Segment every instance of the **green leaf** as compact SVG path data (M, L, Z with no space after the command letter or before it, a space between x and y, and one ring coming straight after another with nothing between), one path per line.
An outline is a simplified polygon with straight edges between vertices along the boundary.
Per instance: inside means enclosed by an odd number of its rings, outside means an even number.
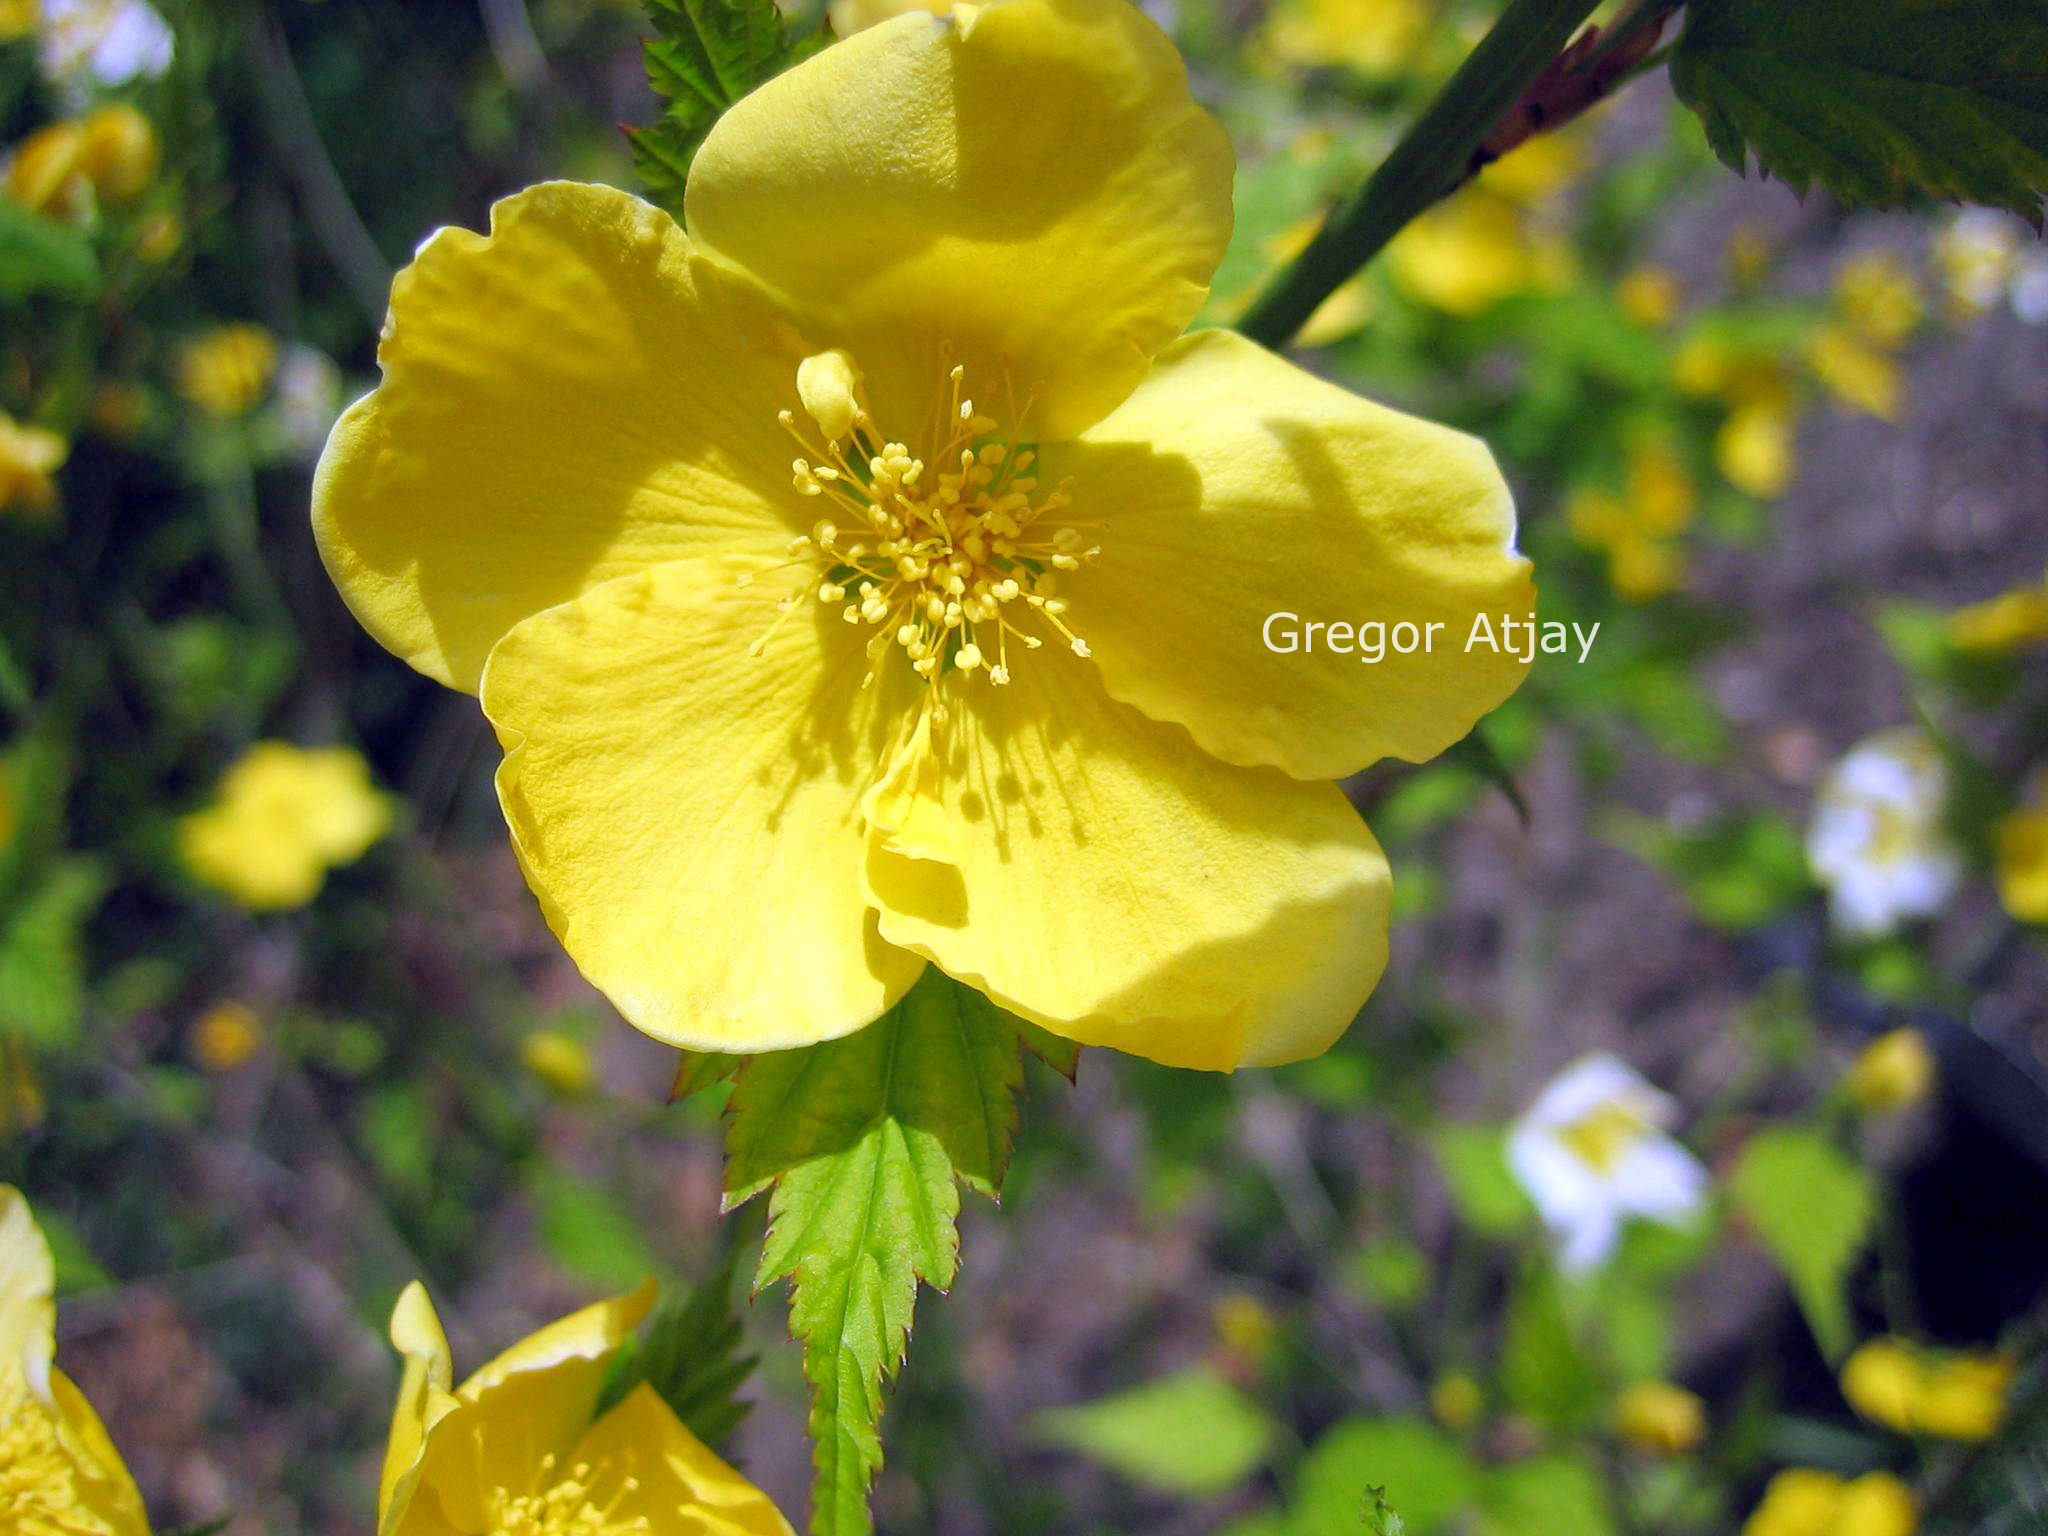
M1604 1410L1607 1390L1600 1371L1582 1348L1565 1308L1564 1297L1555 1275L1546 1268L1530 1268L1520 1277L1510 1309L1500 1364L1501 1391L1510 1404L1528 1417L1556 1430L1582 1430L1597 1421Z
M668 104L662 118L647 128L626 130L635 150L636 167L656 200L678 212L691 160L718 117L734 103L808 52L813 42L795 43L786 35L775 0L645 0L656 34L644 47L651 86Z
M1397 1510L1409 1536L1432 1536L1469 1504L1478 1472L1466 1451L1444 1431L1418 1418L1352 1418L1333 1426L1304 1457L1298 1472L1290 1524L1297 1536L1357 1536L1367 1524L1375 1488L1385 1505Z
M66 225L33 212L11 197L0 192L0 298L19 299L38 292L73 298L89 298L98 290L100 274L97 258L85 237Z
M1849 1270L1870 1236L1876 1212L1876 1197L1870 1173L1816 1129L1784 1126L1760 1132L1746 1143L1729 1185L1733 1202L1784 1270L1824 1354L1837 1360L1852 1343L1851 1317L1842 1287Z
M1017 1021L932 967L890 1013L852 1036L808 1048L753 1057L738 1075L729 1111L727 1201L734 1205L773 1185L769 1230L755 1284L792 1277L792 1330L801 1341L814 1399L809 1424L816 1461L813 1530L821 1536L862 1536L872 1529L866 1491L882 1459L879 1431L883 1383L903 1361L919 1280L944 1290L952 1282L958 1263L956 1179L994 1197L1007 1160L1022 1072Z
M1043 1436L1099 1462L1131 1480L1186 1497L1209 1497L1235 1488L1264 1460L1273 1440L1273 1424L1265 1413L1214 1371L1195 1369L1157 1380L1094 1402L1050 1410L1038 1415L1034 1423Z
M756 1363L756 1356L739 1353L744 1334L732 1301L740 1244L730 1245L717 1271L683 1298L666 1302L655 1314L641 1340L623 1353L606 1384L600 1408L609 1408L642 1383L649 1384L696 1436L715 1448L745 1419L752 1405L735 1397Z
M76 860L60 863L8 913L0 918L0 1030L41 1046L63 1045L75 1038L83 999L84 974L79 931L106 891L106 878L95 864Z
M538 1204L538 1226L544 1246L567 1271L598 1285L617 1290L629 1289L658 1266L643 1234L643 1227L602 1186L552 1167L537 1172L532 1185Z
M1442 1126L1430 1142L1461 1218L1476 1231L1493 1236L1510 1236L1521 1230L1534 1215L1534 1207L1509 1166L1506 1155L1506 1131L1499 1127L1453 1124Z
M1753 153L1761 169L1802 193L1817 180L1847 203L1889 206L1928 196L2006 208L2040 225L2048 167L2048 8L1988 0L1693 0L1671 71L1678 94L1699 115L1716 154L1740 173Z
M1602 1479L1585 1464L1565 1456L1550 1456L1503 1465L1489 1472L1481 1493L1484 1514L1481 1529L1485 1536L1522 1536L1531 1532L1569 1532L1573 1536L1613 1536L1615 1528Z

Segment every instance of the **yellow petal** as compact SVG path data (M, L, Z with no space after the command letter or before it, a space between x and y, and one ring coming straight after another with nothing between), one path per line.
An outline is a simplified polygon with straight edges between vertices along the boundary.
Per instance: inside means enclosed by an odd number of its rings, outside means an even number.
M1508 491L1487 449L1475 439L1351 396L1228 332L1205 331L1176 344L1128 403L1076 445L1046 454L1049 474L1073 474L1078 515L1101 518L1101 556L1067 578L1068 622L1092 647L1109 692L1155 718L1185 725L1205 750L1232 763L1272 765L1304 779L1338 778L1387 755L1421 761L1445 749L1519 685L1526 665L1485 646L1466 653L1476 614L1529 616L1535 603L1529 563L1513 552L1514 514ZM1308 621L1373 622L1396 623L1437 624L1428 649L1367 663L1356 650L1279 653L1266 643L1266 621L1277 612Z
M2028 808L2009 813L1995 827L1997 861L1996 876L2000 899L2014 920L2034 924L2048 924L2048 809Z
M380 1481L379 1532L386 1536L409 1527L406 1518L418 1480L416 1474L428 1437L436 1423L459 1404L452 1395L453 1377L452 1356L444 1331L425 1287L416 1281L407 1286L394 1311L389 1332L404 1361L402 1376Z
M54 1268L50 1251L25 1198L13 1186L0 1184L0 1399L6 1395L6 1382L23 1379L37 1396L47 1398L54 1345Z
M804 603L777 625L774 597L790 589L783 574L741 588L736 565L695 559L616 581L517 627L492 656L482 700L509 749L497 783L518 853L556 933L587 976L643 1031L690 1049L774 1050L846 1034L872 1021L908 989L923 964L879 941L861 893L862 796L877 775L902 712L863 683L865 637L821 604Z
M498 203L489 235L442 229L396 280L380 355L385 382L338 421L315 478L314 519L321 552L344 598L374 636L426 674L473 691L490 647L517 622L605 580L679 556L722 550L778 551L791 532L777 520L789 505L788 445L775 413L794 404L794 368L807 351L744 282L697 256L667 214L613 189L554 182Z
M693 1435L651 1386L643 1382L593 1425L577 1445L572 1460L600 1470L591 1487L591 1503L611 1509L613 1521L624 1527L637 1518L645 1520L650 1536L791 1536L791 1527L767 1497ZM621 1489L629 1468L634 1486Z
M70 1491L81 1510L100 1520L106 1536L150 1536L146 1515L138 1488L94 1409L79 1389L61 1370L51 1372L52 1399L61 1426L64 1443L72 1458L73 1483Z
M1272 770L1233 768L1194 748L1183 733L1104 697L1091 666L1048 648L1019 661L1009 687L978 684L936 738L941 770L932 778L953 826L954 863L893 853L880 829L870 843L868 874L884 937L924 955L1010 1010L1076 1041L1115 1047L1173 1065L1221 1069L1294 1060L1323 1050L1352 1020L1385 965L1389 893L1387 866L1369 832L1334 785L1297 783Z
M943 20L916 12L861 32L765 85L721 117L694 161L685 205L690 236L771 286L806 320L821 345L848 348L866 372L880 422L919 420L947 366L938 349L950 341L974 389L1006 370L1018 396L1039 385L1031 435L1057 441L1100 419L1138 383L1152 354L1179 333L1200 307L1230 234L1233 157L1220 127L1190 97L1185 69L1169 41L1127 0L1008 0Z

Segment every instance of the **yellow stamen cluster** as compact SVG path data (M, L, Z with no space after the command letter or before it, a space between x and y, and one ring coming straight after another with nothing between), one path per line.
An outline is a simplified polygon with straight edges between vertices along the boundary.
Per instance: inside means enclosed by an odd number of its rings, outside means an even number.
M1650 1126L1635 1110L1619 1101L1601 1105L1559 1133L1560 1139L1599 1175L1611 1175L1626 1155L1650 1134Z
M592 1490L597 1471L590 1464L579 1462L558 1477L558 1458L550 1454L541 1460L532 1492L514 1495L503 1489L494 1490L490 1500L491 1536L652 1536L646 1516L619 1517L618 1505L638 1489L638 1481L631 1476L621 1479L611 1497L601 1505L594 1501Z
M22 1383L11 1392L0 1384L0 1528L12 1536L112 1536L107 1524L86 1505L77 1488L77 1465L60 1440L58 1426L50 1408L30 1395Z
M1019 440L1031 404L1010 402L1008 433L967 395L965 368L952 366L923 435L923 451L878 436L860 393L859 376L843 353L808 360L799 377L811 434L788 409L778 419L806 451L791 464L795 490L827 504L832 512L789 546L792 563L815 564L822 578L784 602L785 615L810 597L839 609L846 623L872 626L871 660L898 646L921 677L985 672L995 686L1011 681L1010 641L1037 650L1048 632L1082 658L1091 651L1065 623L1066 601L1057 595L1059 577L1100 554L1073 525L1049 529L1044 520L1070 504L1069 481L1043 492L1031 472L1037 454Z

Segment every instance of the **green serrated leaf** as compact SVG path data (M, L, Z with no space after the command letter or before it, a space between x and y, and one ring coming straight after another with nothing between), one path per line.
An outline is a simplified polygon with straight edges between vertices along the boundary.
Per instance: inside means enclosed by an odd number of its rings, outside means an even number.
M1842 1283L1869 1238L1876 1213L1876 1195L1870 1173L1817 1129L1782 1126L1761 1132L1747 1142L1729 1184L1732 1201L1785 1271L1823 1353L1837 1360L1852 1343L1851 1319Z
M719 1052L682 1051L677 1072L670 1093L670 1102L673 1103L735 1076L747 1059L742 1055Z
M677 207L694 154L720 115L734 103L807 53L811 44L793 42L784 31L780 12L773 0L645 0L657 35L646 44L645 55L651 86L669 104L662 118L650 127L628 130L639 172L658 201Z
M1045 1411L1034 1422L1043 1437L1083 1454L1129 1478L1185 1497L1208 1497L1228 1491L1247 1478L1267 1455L1275 1431L1269 1416L1214 1371L1197 1369L1156 1380L1098 1401Z
M792 1278L791 1318L814 1394L809 1425L816 1463L812 1529L820 1536L863 1536L872 1529L866 1493L882 1458L879 1431L883 1386L904 1357L919 1281L944 1289L957 1271L958 1180L994 1196L1007 1160L1021 1070L1018 1024L982 997L932 968L886 1016L853 1035L806 1049L755 1056L739 1074L731 1101L727 1175L728 1203L737 1203L772 1185L770 1226L755 1284Z
M80 949L80 929L105 892L107 880L98 866L84 861L62 862L0 919L0 1030L44 1047L69 1043L76 1033L83 998L84 970Z
M2040 225L2042 198L2048 186L2048 8L1996 0L1741 0L1693 0L1671 71L1678 94L1699 115L1717 155L1740 172L1753 154L1762 170L1802 192L1818 181L1851 204L1890 206L1927 196L2006 208Z
M753 1369L757 1356L739 1354L744 1332L731 1300L741 1244L730 1245L717 1271L682 1298L664 1304L653 1316L641 1341L621 1354L605 1387L599 1412L613 1406L641 1383L649 1385L700 1440L716 1448L745 1418L753 1405L737 1399L737 1393Z
M64 224L33 212L11 197L0 192L0 298L21 298L38 292L73 298L89 298L98 290L100 275L99 263L86 237Z

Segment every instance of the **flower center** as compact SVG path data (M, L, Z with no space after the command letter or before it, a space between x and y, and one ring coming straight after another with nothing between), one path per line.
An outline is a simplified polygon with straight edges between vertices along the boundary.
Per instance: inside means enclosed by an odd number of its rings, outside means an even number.
M794 489L823 503L828 514L789 547L793 563L812 566L816 582L783 601L784 616L810 598L839 609L845 622L875 629L868 653L875 663L894 646L923 678L982 672L998 687L1011 681L1012 640L1020 652L1038 649L1050 636L1085 658L1090 648L1066 624L1058 577L1100 554L1074 524L1053 517L1070 504L1070 481L1044 491L1032 471L1037 454L1022 436L1032 401L1018 402L1006 379L997 381L1003 401L975 401L963 365L949 368L914 447L881 434L868 414L859 369L843 350L807 358L797 372L807 423L787 409L778 418L805 451L792 465ZM1009 425L985 412L1001 408Z
M54 1415L46 1405L29 1394L25 1384L17 1383L11 1391L0 1385L0 1529L17 1536L112 1536L107 1524L89 1509L79 1493L76 1462L60 1439Z
M1611 1102L1598 1106L1581 1119L1559 1131L1559 1139L1599 1175L1611 1175L1629 1151L1646 1138L1650 1130L1643 1118L1625 1104Z
M579 1462L557 1477L558 1458L551 1454L542 1459L532 1492L517 1494L494 1488L489 1498L490 1536L651 1536L651 1528L645 1515L620 1516L617 1507L640 1486L631 1476L619 1478L609 1497L599 1500L593 1488L610 1469L608 1462L594 1466Z

